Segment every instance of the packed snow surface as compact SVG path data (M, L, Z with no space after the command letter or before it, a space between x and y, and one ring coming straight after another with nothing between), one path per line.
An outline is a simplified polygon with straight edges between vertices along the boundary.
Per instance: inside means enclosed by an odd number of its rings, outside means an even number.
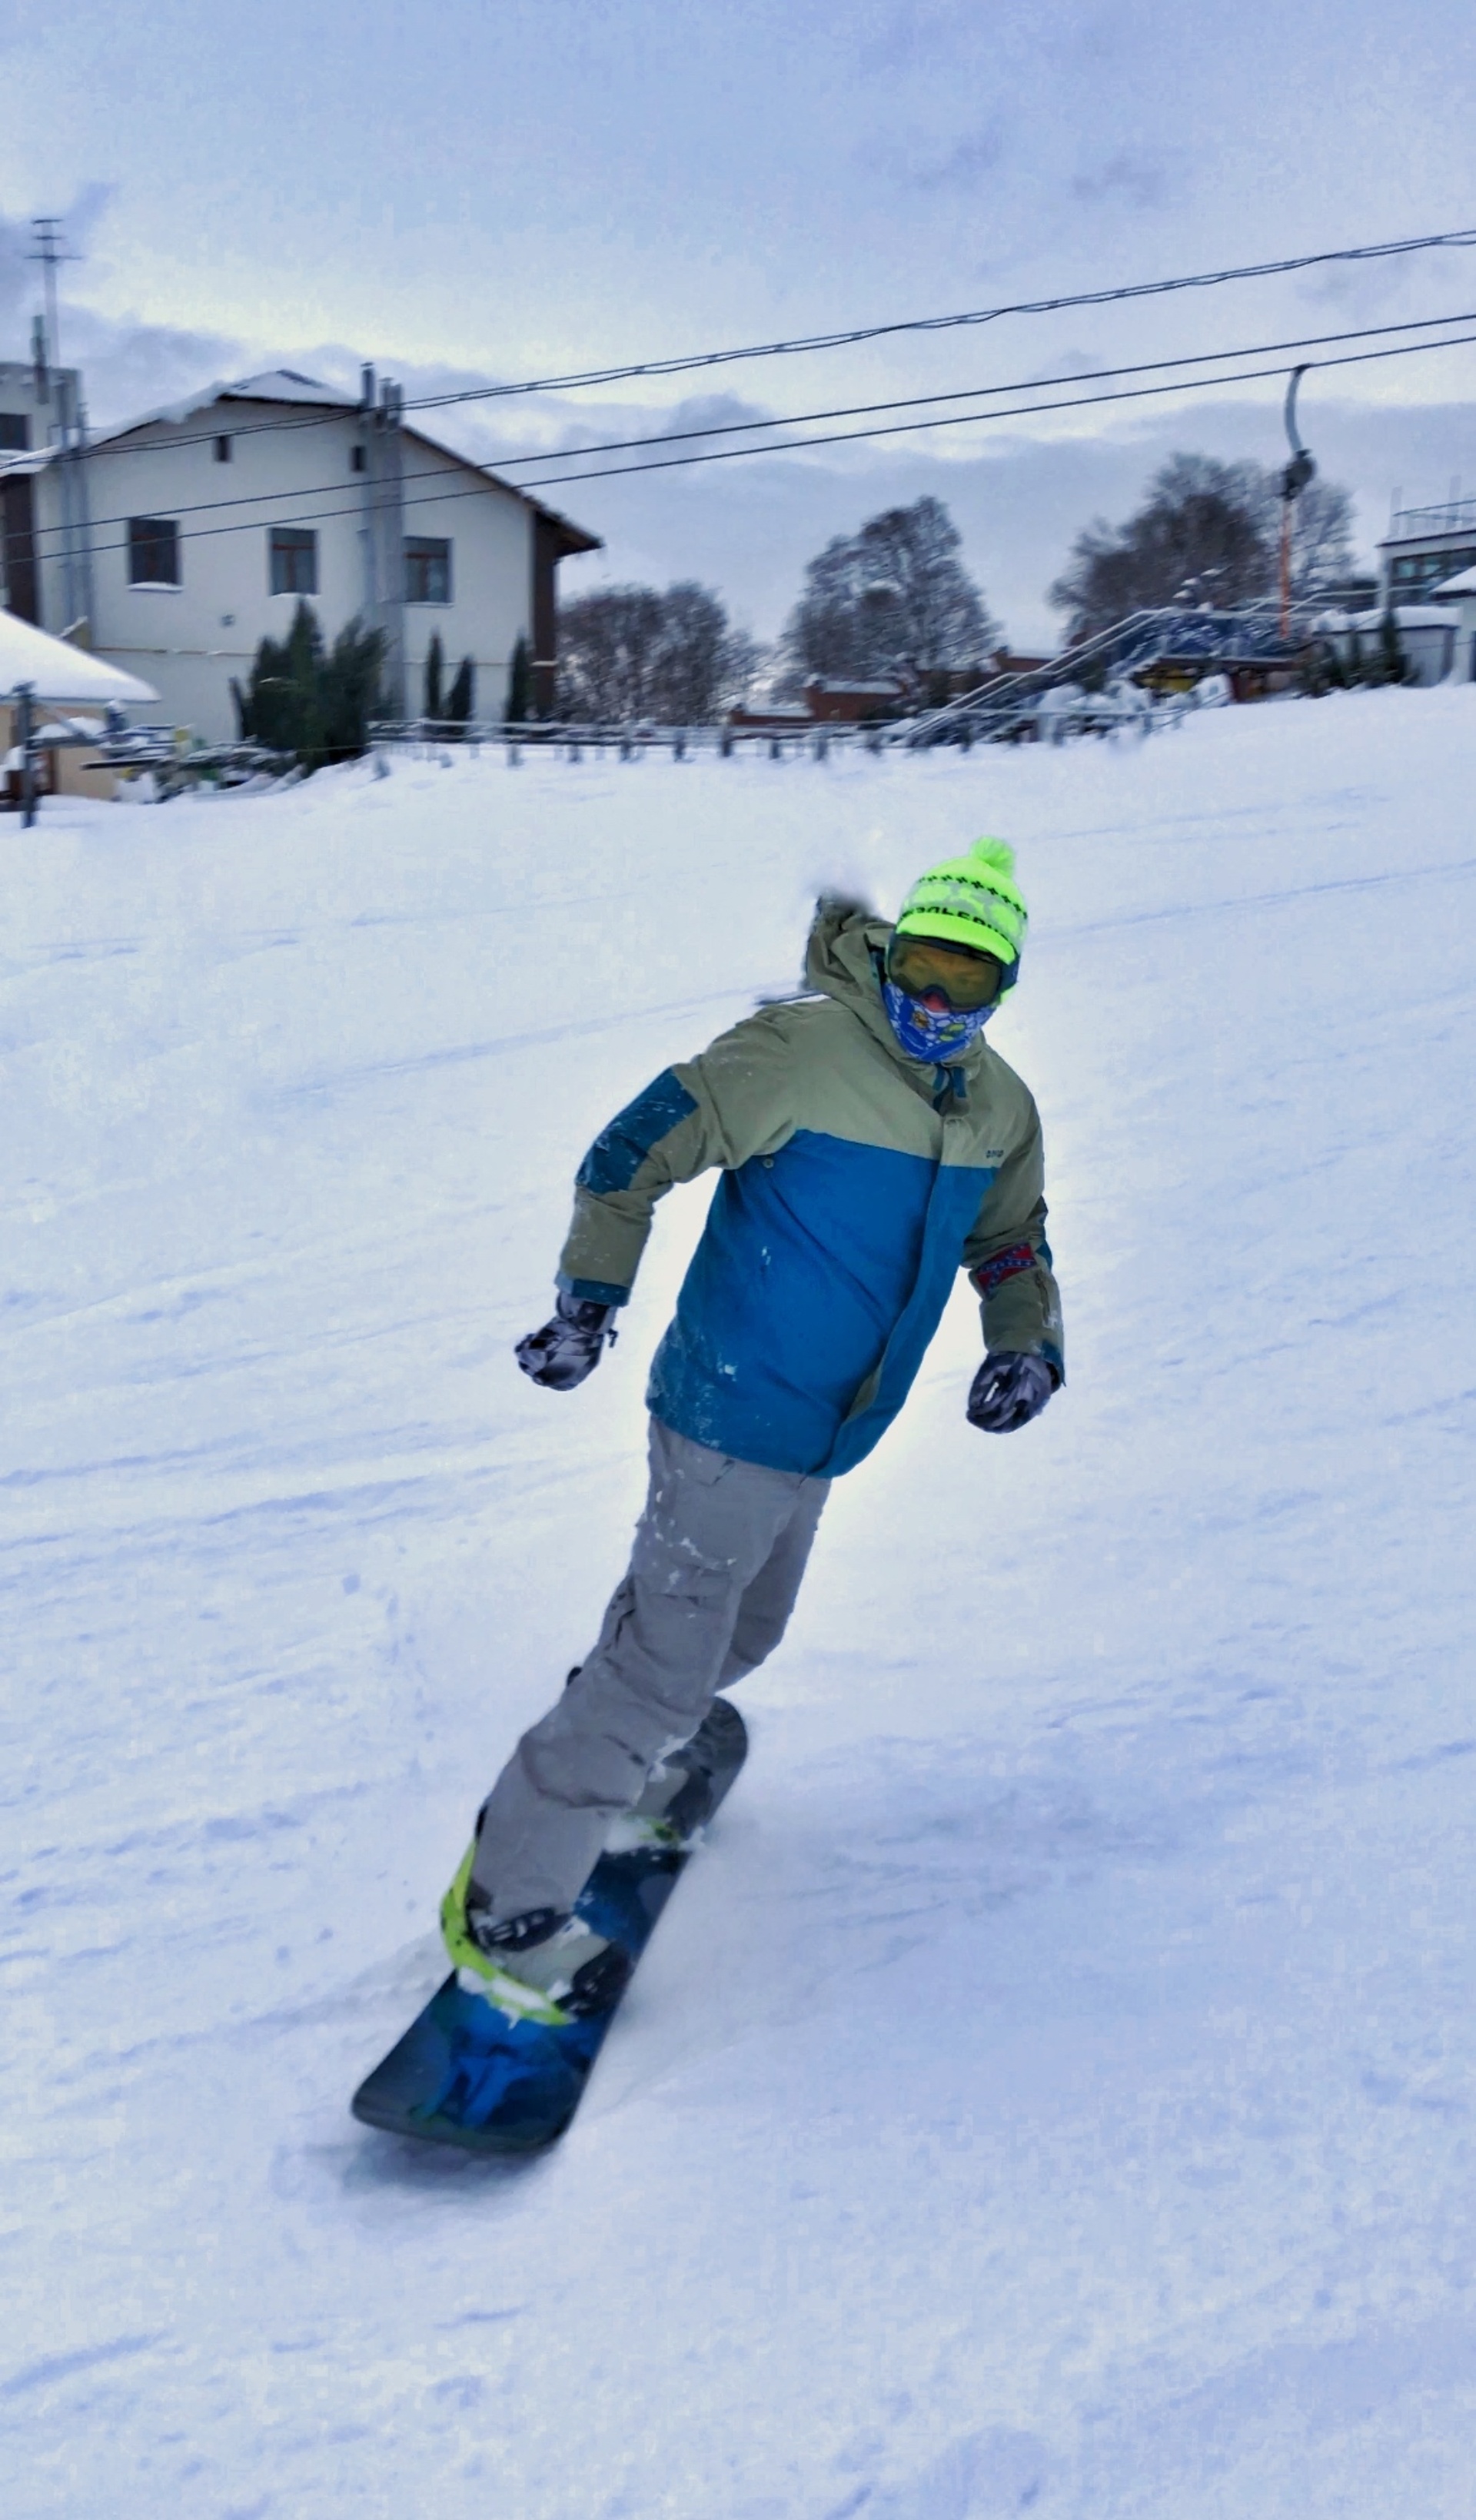
M1220 710L1147 742L820 762L432 758L352 768L275 796L137 810L48 803L33 833L0 825L5 1000L4 1863L0 2496L8 2520L1119 2520L1469 2515L1476 2432L1476 1830L1470 1597L1474 691ZM573 1168L595 1130L651 1075L793 979L812 892L850 880L891 906L916 871L985 830L1013 838L1035 918L1020 989L993 1035L1041 1101L1071 1378L1036 1426L999 1440L963 1420L978 1320L962 1283L902 1420L833 1495L790 1639L745 1691L751 1762L658 1932L567 2140L531 2164L481 2163L359 2129L347 2098L440 1975L433 1912L490 1776L589 1642L641 1501L644 1370L705 1208L701 1184L667 1202L620 1344L575 1396L527 1385L511 1344L546 1316Z

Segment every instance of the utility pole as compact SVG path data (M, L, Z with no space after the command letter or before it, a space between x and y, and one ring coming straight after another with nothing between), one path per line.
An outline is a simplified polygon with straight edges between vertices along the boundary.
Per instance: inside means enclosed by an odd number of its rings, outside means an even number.
M31 221L36 248L29 258L42 264L45 313L32 327L37 402L56 404L54 432L60 455L57 468L61 513L66 627L95 626L89 503L85 474L85 417L73 380L61 372L58 272L62 261L81 258L67 252L59 219L44 216Z
M34 733L34 687L29 682L17 685L15 696L15 730L21 754L22 825L26 830L33 826L36 816L36 791Z
M360 440L365 489L365 521L362 533L365 555L365 586L367 613L383 640L382 692L390 716L403 721L407 711L404 619L405 591L402 388L387 378L377 384L374 368L366 365L361 373Z

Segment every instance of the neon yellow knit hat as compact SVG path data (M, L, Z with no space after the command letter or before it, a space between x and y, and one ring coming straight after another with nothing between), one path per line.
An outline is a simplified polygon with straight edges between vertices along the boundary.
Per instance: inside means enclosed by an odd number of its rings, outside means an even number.
M908 892L896 923L896 933L930 937L992 955L1006 966L1002 994L1014 985L1028 922L1025 902L1014 879L1015 853L1004 840L982 836L966 854L945 861L928 870Z

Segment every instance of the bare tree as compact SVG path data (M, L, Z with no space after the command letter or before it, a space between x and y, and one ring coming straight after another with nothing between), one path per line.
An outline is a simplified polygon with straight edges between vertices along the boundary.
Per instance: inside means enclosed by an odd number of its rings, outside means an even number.
M753 642L733 628L720 598L694 582L683 580L664 591L633 584L603 589L575 598L560 608L559 628L559 704L560 716L576 721L624 723L644 717L681 726L709 722L741 694L756 668L759 652Z
M1224 463L1198 454L1173 455L1152 477L1143 505L1118 528L1099 518L1075 538L1066 568L1049 591L1049 601L1068 614L1068 638L1091 636L1136 609L1186 600L1232 608L1273 594L1278 582L1281 517L1280 472L1251 462ZM1293 506L1292 589L1295 595L1310 595L1351 566L1351 499L1341 486L1318 478Z
M649 664L661 627L661 599L656 589L628 585L604 588L575 598L559 608L558 643L559 714L565 719L625 721L648 714Z
M734 629L719 597L693 581L674 582L662 599L663 620L652 666L653 713L671 725L693 725L711 722L727 707L741 698L756 670L760 654L757 643Z
M1350 492L1343 486L1319 476L1313 480L1292 505L1291 590L1294 598L1311 598L1352 573L1355 564L1352 532L1353 505ZM1280 532L1280 502L1276 492L1277 474L1268 473L1269 495L1276 510L1276 533Z
M960 561L962 539L943 502L925 495L910 506L890 509L869 519L854 536L835 536L807 566L803 591L785 628L783 647L791 684L811 674L861 681L899 672L918 678L978 664L999 637L980 591Z

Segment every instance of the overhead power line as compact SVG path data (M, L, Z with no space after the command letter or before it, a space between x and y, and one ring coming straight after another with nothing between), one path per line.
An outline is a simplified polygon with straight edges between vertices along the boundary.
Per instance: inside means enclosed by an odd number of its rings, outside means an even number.
M1443 248L1476 246L1476 227L1344 248L1208 271L939 315L895 319L881 324L614 366L465 388L404 399L405 412L446 409L473 403L673 376L773 357L801 355L903 336L981 327L1001 320L1126 302L1339 264L1368 262ZM337 421L352 404L346 400L333 409L295 413L289 419L250 423L232 432L241 438L321 428ZM172 447L208 443L217 432L212 429L171 439ZM142 446L125 450L142 454L156 450Z
M556 451L545 448L500 458L482 471L490 481L506 472L541 463L578 463L592 456L803 427L824 421L867 417L1071 384L1154 374L1233 360L1364 340L1476 322L1476 310L1244 345L1102 369L1085 369L1045 380L1019 379L994 385L963 387L849 406L837 406L751 421L719 423L683 430L660 430ZM303 499L340 493L344 484L336 478L280 490L249 492L170 507L175 518L246 507L259 511ZM442 478L443 466L405 470L404 483ZM93 520L101 528L128 522L127 512ZM58 526L36 527L36 540L62 531ZM962 421L989 415L961 412L952 416Z
M886 323L605 369L580 372L484 388L473 388L407 400L407 408L442 408L468 401L542 391L571 390L592 385L672 375L761 358L806 354L906 334L932 333L982 326L1011 316L1031 316L1218 286L1244 279L1283 275L1330 263L1372 260L1441 247L1463 247L1476 244L1476 227L1316 253L1088 292L1002 303L991 307L930 317L897 319Z
M587 472L541 476L521 486L533 488L587 478L618 478L629 473L720 462L759 454L797 454L814 447L945 428L1155 397L1232 382L1277 379L1289 373L1285 368L1230 371L1213 377L1172 380L1167 382L1049 402L1017 405L991 411L958 415L772 442L763 446L720 449L631 466L594 468ZM1406 343L1306 363L1308 372L1399 357L1476 341L1476 332L1425 342Z
M1200 378L1174 378L1164 382L977 412L955 414L797 438L780 438L758 445L719 448L634 465L595 467L583 472L543 476L524 487L556 486L568 479L616 479L649 472L693 467L764 455L798 456L815 447L1083 409L1202 390L1229 383L1277 380L1290 373L1285 366L1236 370ZM1311 372L1404 357L1476 342L1476 331L1298 363ZM362 515L361 499L348 505L298 511L281 521L303 525ZM453 490L423 492L414 503L418 509L485 495L486 477ZM260 517L187 530L181 539L196 540L262 529ZM98 546L104 552L126 549L122 541ZM1468 317L1440 319L1464 322Z

